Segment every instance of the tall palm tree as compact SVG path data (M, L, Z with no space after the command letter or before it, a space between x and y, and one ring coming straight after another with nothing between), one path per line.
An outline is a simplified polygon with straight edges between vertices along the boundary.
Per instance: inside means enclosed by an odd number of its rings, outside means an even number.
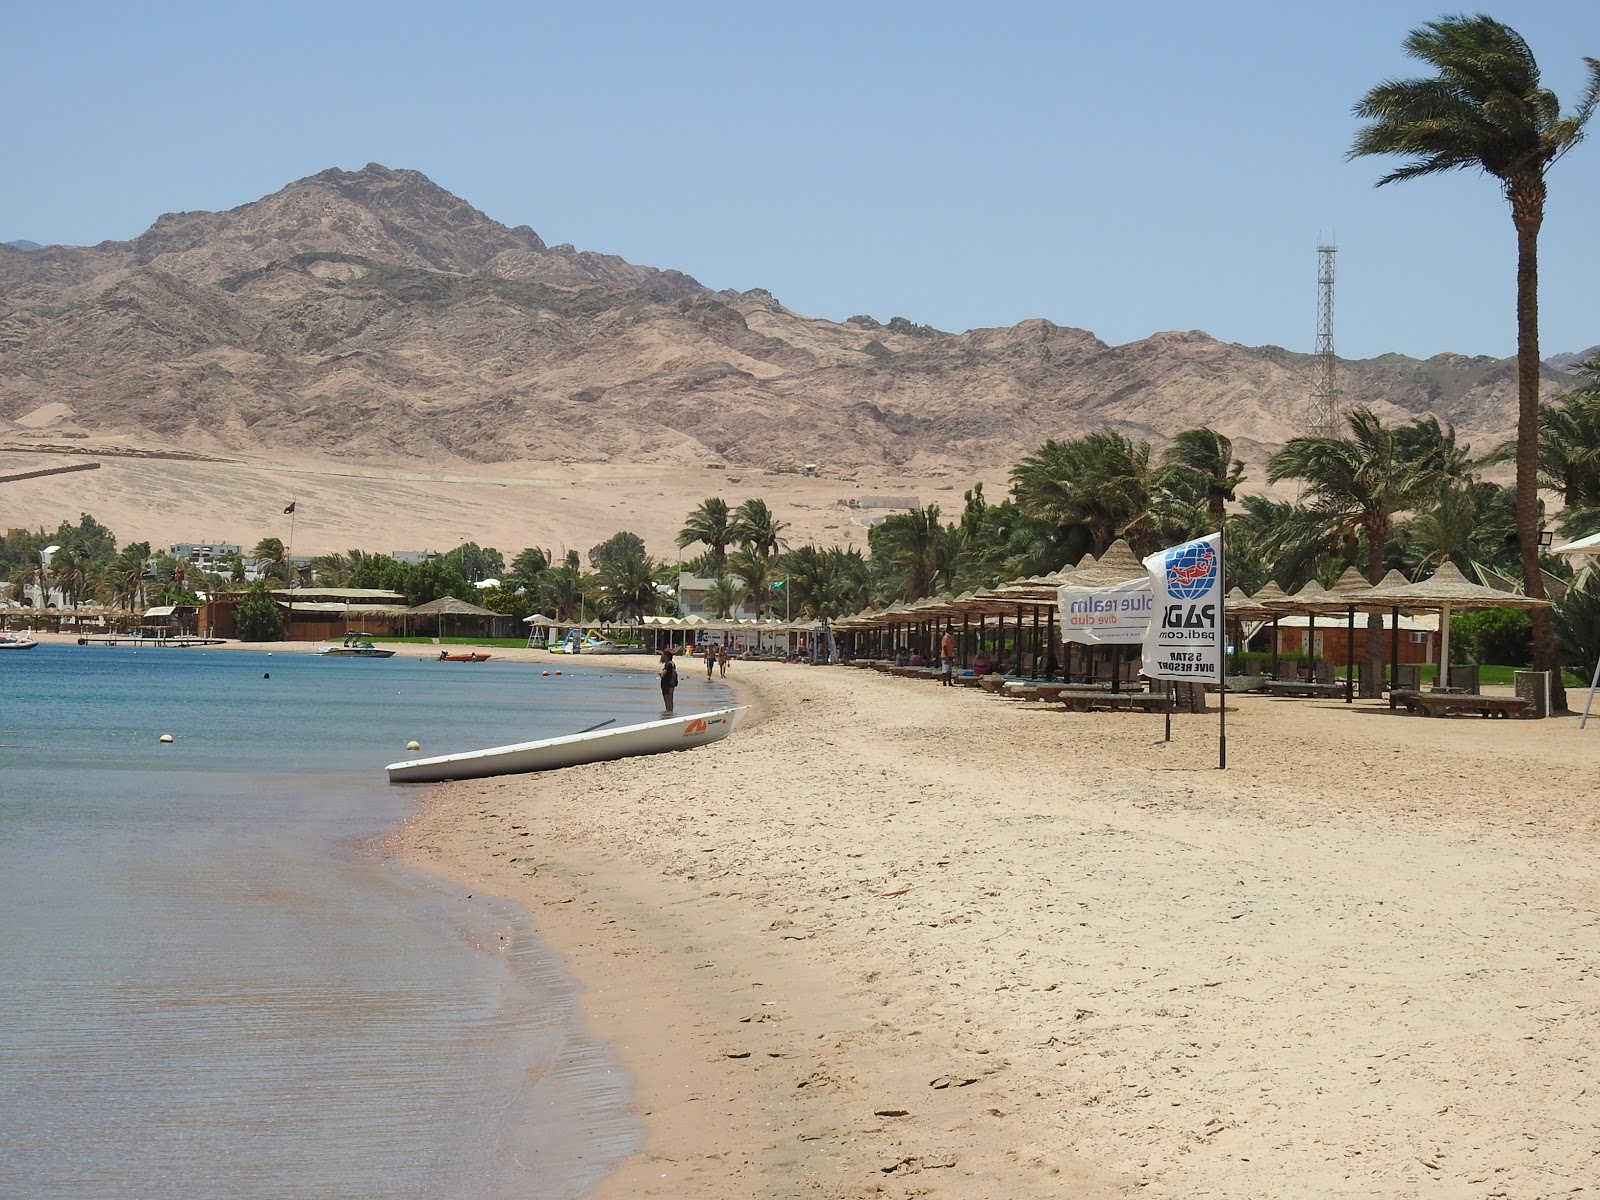
M1231 439L1209 427L1181 431L1162 455L1162 471L1186 478L1196 487L1203 488L1212 528L1220 530L1226 517L1226 503L1236 500L1236 490L1245 478L1244 464L1234 458Z
M777 519L763 499L753 498L743 502L733 514L729 528L733 539L745 549L764 559L769 559L783 550L785 543L782 535L788 524Z
M1396 514L1422 509L1437 495L1441 482L1440 472L1402 456L1395 430L1384 427L1376 414L1366 407L1355 407L1346 414L1351 437L1296 437L1268 461L1268 482L1296 479L1305 483L1305 520L1321 529L1328 541L1364 539L1367 550L1367 579L1374 584L1382 577L1386 550ZM1369 618L1364 691L1375 695L1383 655L1381 622L1376 616Z
M1081 526L1088 532L1093 553L1099 558L1117 537L1130 536L1142 543L1148 540L1152 483L1149 445L1110 431L1100 431L1061 444L1051 439L1012 469L1013 496L1024 515L1049 521L1060 527Z
M1600 101L1600 61L1585 57L1589 78L1574 113L1562 117L1559 97L1541 85L1539 68L1525 40L1509 27L1482 14L1450 16L1428 23L1407 35L1405 52L1437 70L1431 77L1386 81L1371 89L1355 106L1355 115L1368 122L1358 133L1348 156L1401 155L1410 160L1378 181L1381 185L1459 169L1478 169L1498 179L1510 205L1517 241L1516 291L1518 404L1517 469L1517 528L1526 594L1542 599L1544 591L1539 562L1537 443L1540 373L1537 285L1537 244L1544 213L1548 169L1583 138L1586 124ZM1547 609L1531 611L1535 669L1552 671L1555 706L1565 710L1554 631Z
M728 546L737 540L732 525L730 510L725 500L717 496L704 499L687 517L675 543L681 549L697 542L708 546L713 558L713 575L721 575L725 568Z

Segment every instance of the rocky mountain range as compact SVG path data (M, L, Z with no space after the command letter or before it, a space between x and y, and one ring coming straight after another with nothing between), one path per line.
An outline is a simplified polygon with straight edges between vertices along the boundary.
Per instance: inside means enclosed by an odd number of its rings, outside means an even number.
M811 461L841 468L886 464L905 474L1000 469L1045 440L1107 426L1159 443L1182 428L1208 423L1231 435L1243 452L1270 450L1306 427L1311 357L1284 349L1223 343L1199 331L1164 333L1115 347L1084 331L1033 319L1011 327L946 333L902 319L817 320L791 311L766 291L714 292L687 275L545 242L528 226L505 227L416 172L372 164L359 171L327 170L230 211L166 214L137 238L84 247L0 245L0 438L112 436L130 445L263 458L291 446L296 455L372 463L725 462L779 469ZM1384 357L1340 364L1344 397L1401 419L1432 412L1482 450L1513 432L1514 363L1484 356ZM1572 381L1552 366L1545 385L1554 393Z

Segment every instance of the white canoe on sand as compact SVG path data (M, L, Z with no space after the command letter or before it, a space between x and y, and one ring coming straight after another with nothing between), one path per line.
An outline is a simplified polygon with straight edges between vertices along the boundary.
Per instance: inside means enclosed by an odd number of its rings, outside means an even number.
M743 706L619 727L600 729L536 741L390 764L386 769L391 783L432 782L551 770L580 764L686 749L719 741L732 732Z

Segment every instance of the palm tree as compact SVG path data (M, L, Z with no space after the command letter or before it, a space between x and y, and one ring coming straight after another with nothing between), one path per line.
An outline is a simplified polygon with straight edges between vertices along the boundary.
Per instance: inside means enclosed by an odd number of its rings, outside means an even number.
M1541 407L1538 440L1538 467L1542 485L1560 493L1564 506L1558 522L1567 536L1580 536L1600 525L1600 372L1595 372L1584 386L1562 397L1557 403Z
M656 564L646 555L628 554L606 562L600 573L601 585L610 602L609 607L614 615L627 619L636 619L655 613L659 597L655 576Z
M745 597L746 587L743 580L736 576L725 573L714 577L706 593L706 601L720 619L729 619L739 607Z
M558 622L567 622L580 611L584 598L583 581L579 571L573 567L564 565L547 571L540 578L538 604L543 609L548 609L551 616Z
M785 543L781 533L789 526L774 516L764 500L753 498L743 502L733 514L729 527L730 534L743 548L765 559L769 559L782 551Z
M859 550L852 548L831 547L824 549L808 544L790 552L785 563L795 604L807 616L827 624L834 618L862 607L866 603L870 589L870 569Z
M1353 109L1367 123L1358 133L1348 157L1400 154L1410 160L1378 181L1381 185L1459 169L1480 169L1499 180L1510 207L1517 240L1516 285L1518 412L1516 464L1517 529L1525 588L1529 597L1544 597L1538 542L1538 432L1540 365L1538 332L1537 241L1544 214L1548 169L1583 138L1586 125L1600 99L1600 61L1585 57L1589 77L1574 113L1563 118L1558 96L1542 86L1538 66L1525 40L1511 28L1485 15L1454 15L1430 22L1407 35L1405 51L1438 71L1432 77L1386 81L1371 89ZM1531 611L1535 670L1552 671L1555 706L1565 710L1554 631L1548 609Z
M259 540L249 553L258 564L265 562L268 566L262 574L267 577L287 581L289 577L290 567L285 547L281 539L274 537L266 537Z
M1367 579L1375 584L1381 577L1395 514L1422 509L1439 493L1440 473L1401 455L1396 431L1384 427L1378 417L1367 407L1355 407L1345 415L1352 437L1301 437L1293 439L1268 461L1268 482L1297 479L1306 484L1305 522L1320 529L1328 543L1364 539L1367 550ZM1367 669L1363 693L1375 695L1383 656L1381 623L1375 616L1368 620Z
M1243 463L1232 457L1232 440L1207 426L1180 432L1162 455L1162 472L1186 479L1198 488L1203 488L1212 529L1221 530L1226 517L1225 504L1236 500L1236 489L1245 477Z
M939 568L943 535L938 504L932 504L921 510L893 514L869 531L869 541L875 558L881 555L888 565L900 573L903 579L902 598L913 601L930 596Z
M144 576L146 559L151 551L148 542L130 544L121 551L110 566L109 579L115 601L131 611L139 605L144 589Z
M725 568L728 546L738 539L734 531L727 502L718 497L709 497L690 513L678 535L676 544L681 549L698 542L708 546L713 560L713 575L721 575Z
M315 580L324 586L337 587L345 586L349 575L350 565L346 556L337 552L314 557L310 564Z
M1152 487L1149 443L1136 443L1118 433L1103 430L1062 444L1051 439L1012 469L1013 494L1024 515L1050 521L1060 527L1081 526L1088 532L1093 553L1098 557L1120 536L1134 536L1147 541Z
M728 561L729 570L742 581L750 603L750 607L759 614L766 614L771 604L772 585L775 576L774 565L770 559L747 548L742 548L731 555Z
M1400 535L1413 579L1419 577L1429 566L1448 560L1464 570L1473 564L1497 569L1515 538L1515 490L1480 481L1467 481L1443 486L1431 504L1405 524Z

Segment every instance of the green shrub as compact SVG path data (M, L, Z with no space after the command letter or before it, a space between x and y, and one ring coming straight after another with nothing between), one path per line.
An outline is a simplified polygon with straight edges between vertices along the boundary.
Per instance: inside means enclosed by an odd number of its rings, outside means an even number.
M1526 612L1507 608L1499 608L1461 614L1451 619L1452 660L1483 664L1526 666L1532 662L1531 622Z
M253 642L282 641L286 633L286 623L283 611L269 593L265 581L257 579L240 601L235 611L236 632L239 640Z

